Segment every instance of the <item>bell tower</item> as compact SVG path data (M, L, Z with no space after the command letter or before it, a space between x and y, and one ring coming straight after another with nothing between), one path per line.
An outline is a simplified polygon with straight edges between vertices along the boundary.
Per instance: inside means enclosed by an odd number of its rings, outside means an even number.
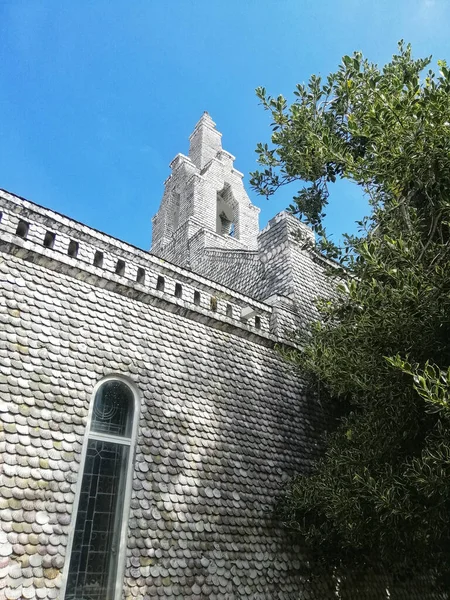
M153 219L152 253L180 266L193 268L201 256L202 251L213 248L227 250L256 250L258 245L257 238L259 231L258 217L260 209L252 205L243 185L243 175L233 167L234 156L222 149L221 133L216 130L215 124L207 112L204 112L190 137L189 155L178 154L170 165L172 172L165 183L165 189L159 210Z

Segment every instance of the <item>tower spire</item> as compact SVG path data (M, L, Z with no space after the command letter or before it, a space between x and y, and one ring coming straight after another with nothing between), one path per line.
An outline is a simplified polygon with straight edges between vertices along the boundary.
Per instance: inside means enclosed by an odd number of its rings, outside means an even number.
M214 122L208 112L205 110L200 119L196 125L193 132L190 137L190 142L189 157L196 166L201 169L213 158L215 157L222 148L221 140L222 134L216 130Z

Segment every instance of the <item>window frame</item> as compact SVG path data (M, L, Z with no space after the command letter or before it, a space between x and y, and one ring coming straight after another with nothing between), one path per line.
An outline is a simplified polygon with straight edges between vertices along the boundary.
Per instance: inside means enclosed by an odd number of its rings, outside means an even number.
M111 374L104 377L96 383L91 394L89 408L77 476L75 496L73 504L64 564L61 591L61 599L65 600L67 589L68 578L73 546L74 537L79 505L82 489L82 484L89 441L92 439L120 444L129 447L128 460L123 497L123 505L121 513L122 520L119 537L119 549L117 557L117 568L113 596L113 600L120 600L122 596L126 564L127 534L131 501L136 445L140 414L140 394L134 382L127 377L120 374ZM129 387L133 395L133 407L131 435L127 438L96 432L91 430L93 410L96 396L100 387L108 381L120 381Z

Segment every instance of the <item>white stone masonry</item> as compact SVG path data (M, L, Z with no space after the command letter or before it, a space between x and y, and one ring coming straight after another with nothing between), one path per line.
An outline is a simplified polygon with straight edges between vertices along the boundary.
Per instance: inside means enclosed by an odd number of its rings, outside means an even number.
M259 209L251 204L242 182L243 175L233 167L234 157L221 148L221 134L215 129L215 125L208 113L204 113L190 138L189 157L179 153L171 163L172 173L166 181L164 194L159 211L153 219L152 253L183 266L192 267L192 260L190 242L201 231L207 231L210 235L204 241L203 248L216 247L234 249L256 250L259 230L258 221Z
M178 154L171 164L172 173L167 180L161 205L153 220L153 236L152 253L176 264L185 267L210 279L263 301L267 299L274 307L273 330L284 337L280 327L283 322L287 330L295 326L302 327L317 316L315 301L318 296L329 292L329 285L323 270L331 265L315 251L313 231L285 211L275 216L264 230L259 231L258 220L259 209L252 204L243 186L242 174L233 168L234 157L222 149L221 136L209 114L205 112L190 137L189 155Z

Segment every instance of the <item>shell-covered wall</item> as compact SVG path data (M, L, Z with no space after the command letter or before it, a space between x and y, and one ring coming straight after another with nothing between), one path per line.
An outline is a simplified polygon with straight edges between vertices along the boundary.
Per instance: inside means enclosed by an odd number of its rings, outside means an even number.
M304 393L303 383L273 348L276 339L269 331L271 307L204 279L25 201L0 193L2 204L0 230L0 600L61 598L69 556L68 539L76 517L73 508L82 469L81 454L94 386L106 376L117 374L132 381L139 394L140 410L126 546L126 564L123 599L235 600L424 599L439 598L430 593L428 582L412 582L408 589L398 589L384 578L313 576L308 560L276 520L274 510L289 476L296 471L309 473L318 453L318 436L324 421L318 402ZM30 223L28 239L19 237L16 229L21 218ZM103 267L91 266L95 248L103 249L105 261ZM41 246L47 229L57 233L52 248ZM69 240L79 240L79 256L68 256ZM165 290L155 289L157 271L165 276ZM182 282L184 298L174 296L175 281ZM242 318L250 312L259 315L260 325ZM115 266L122 255L126 271L118 274ZM138 268L146 270L147 280L135 279ZM194 301L199 289L202 301Z
M270 348L61 274L10 255L1 256L1 388L3 476L1 486L1 591L8 600L20 598L56 598L60 588L88 409L94 386L103 376L118 372L133 381L141 395L141 411L133 480L125 586L125 597L231 598L236 597L289 597L300 589L305 570L281 530L272 521L273 506L289 473L310 468L316 449L314 429L318 418L317 407L303 396L295 377Z

